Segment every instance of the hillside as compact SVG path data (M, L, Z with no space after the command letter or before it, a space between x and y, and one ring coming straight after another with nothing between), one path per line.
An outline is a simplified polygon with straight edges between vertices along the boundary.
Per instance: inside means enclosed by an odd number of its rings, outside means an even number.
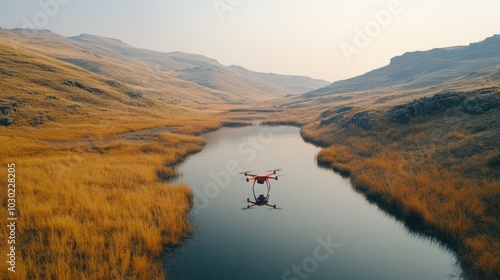
M210 88L227 91L233 93L245 91L245 87L258 91L267 92L270 94L280 96L285 92L289 94L298 94L307 92L328 85L327 81L319 80L304 76L294 76L269 73L261 73L248 70L240 66L224 66L216 60L200 55L181 52L173 52L163 53L142 49L134 48L118 40L84 34L69 38L84 43L89 46L96 45L111 49L127 57L136 59L146 63L153 67L176 72L176 76Z
M182 102L189 106L189 101L197 103L236 103L251 100L264 100L284 96L288 94L299 94L323 86L328 83L301 76L289 77L284 75L255 73L247 70L241 71L222 65L213 59L200 55L177 52L165 53L135 48L118 40L109 38L84 34L78 36L67 38L46 30L35 31L33 36L26 36L24 29L16 29L10 30L0 29L0 36L7 40L31 49L35 51L42 51L45 55L74 64L94 73L125 83L137 91L161 95L164 100L176 104ZM188 95L184 98L180 98L179 91L185 91Z
M299 96L285 98L273 107L283 110L287 115L277 116L275 122L298 124L302 126L301 132L304 139L324 147L317 156L318 164L350 177L353 187L381 209L403 222L409 230L435 239L455 253L457 257L465 279L499 279L500 219L498 204L500 197L500 83L499 43L500 36L496 35L481 42L465 47L432 50L428 52L409 53L393 59L390 65L348 80L334 83L328 87Z
M312 91L306 95L307 97L378 89L392 87L404 90L412 90L439 85L448 82L460 82L460 79L466 79L471 76L478 76L485 72L498 73L494 68L500 65L500 35L495 35L477 43L473 43L468 46L441 48L425 51L409 52L391 59L390 64L384 67L369 72L363 75L342 81L338 81L326 87Z
M35 42L28 48L0 37L0 165L15 164L18 186L16 190L16 216L19 220L16 229L16 274L9 274L7 261L1 263L0 279L125 279L131 277L158 279L164 278L161 265L157 260L164 247L178 244L191 230L186 217L192 202L192 191L186 185L173 185L165 183L176 174L175 165L188 155L203 148L203 140L193 135L219 127L223 119L216 116L219 111L187 109L165 102L153 95L139 93L126 84L91 72L67 62L45 55L47 45L42 43L37 51ZM6 173L2 172L0 184L8 185ZM0 245L1 251L9 251L10 245L5 242ZM0 217L7 220L7 211L1 211ZM192 93L178 87L187 96Z
M86 48L77 44L71 40L49 31L42 30L29 37L25 37L21 29L11 31L0 29L0 37L15 47L31 50L61 61L67 62L101 76L125 85L132 91L142 95L156 98L168 103L180 105L181 102L186 106L194 106L200 103L207 103L231 101L237 99L226 92L207 89L193 83L176 78L169 74L150 67L145 64L123 56L99 46Z

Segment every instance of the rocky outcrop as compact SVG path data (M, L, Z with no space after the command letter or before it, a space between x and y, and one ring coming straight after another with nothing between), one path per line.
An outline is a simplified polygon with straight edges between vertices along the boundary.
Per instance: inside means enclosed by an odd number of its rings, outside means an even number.
M372 128L372 123L370 118L370 114L366 111L364 111L355 114L341 123L341 127L345 128L353 124L356 126L366 130L368 130Z
M333 110L329 110L325 111L320 116L324 119L320 121L320 126L330 125L331 124L338 123L342 128L346 128L352 125L354 125L363 129L368 130L372 128L372 122L370 116L370 114L366 111L356 113L350 117L345 117L346 113L352 110L355 107L347 106L342 106L344 107L337 108Z
M0 118L0 126L9 126L13 124L13 119L11 118Z
M5 116L8 115L9 115L15 112L15 109L13 107L9 106L0 106L0 113Z
M460 105L465 99L465 97L457 93L451 92L443 92L435 95L431 97L424 97L420 99L404 104L396 106L392 108L388 111L387 116L389 121L394 123L405 124L409 122L412 118L423 115L431 115L445 110L445 109Z
M500 103L498 99L496 99L492 96L474 96L464 100L462 104L462 110L467 113L469 114L473 114L478 115L483 114L492 109L497 108L499 107Z
M465 113L478 115L483 114L494 108L499 108L500 104L500 99L498 96L496 88L487 88L465 93L448 92L440 93L430 97L426 97L404 104L393 107L387 113L388 120L393 123L405 124L415 117L425 115L431 115L442 112L451 107L460 107Z
M104 93L101 89L92 87L88 87L77 81L65 80L62 83L63 85L68 86L74 87L85 90L88 92L93 93L100 94Z
M16 109L17 105L17 101L15 101L10 104L6 105L7 104L1 105L0 106L0 116L4 116L0 118L0 126L9 126L13 124L14 123L14 119L9 116L13 114L17 111Z
M343 119L345 115L346 112L348 112L354 108L350 106L342 106L344 107L337 108L333 110L329 110L325 111L320 115L323 120L321 120L320 125L322 126L331 124L339 121Z

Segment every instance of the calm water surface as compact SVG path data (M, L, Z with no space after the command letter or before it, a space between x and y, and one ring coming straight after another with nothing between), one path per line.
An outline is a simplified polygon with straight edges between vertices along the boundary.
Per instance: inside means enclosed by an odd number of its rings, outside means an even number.
M191 217L191 221L195 229L191 237L164 257L169 280L200 279L376 279L386 280L393 279L419 280L426 279L451 279L450 274L456 273L454 257L435 243L409 233L402 224L389 217L352 190L349 181L328 170L317 167L315 157L320 148L304 142L300 136L298 128L253 126L240 128L224 128L204 136L207 144L203 151L192 156L179 168L182 176L179 180L191 186L196 194ZM246 198L252 198L251 183L247 183L238 171L251 171L258 173L281 167L283 175L278 181L271 181L270 204L277 204L277 210L264 206L247 210ZM263 188L256 188L257 195L265 192Z

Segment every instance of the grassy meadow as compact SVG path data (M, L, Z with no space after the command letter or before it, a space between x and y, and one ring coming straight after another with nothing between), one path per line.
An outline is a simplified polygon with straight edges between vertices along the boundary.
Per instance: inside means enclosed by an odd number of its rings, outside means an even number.
M157 258L165 247L177 245L191 230L186 217L192 202L192 192L188 186L163 183L159 180L175 174L174 165L187 155L201 149L204 141L194 136L165 133L153 141L109 141L98 142L90 146L76 142L73 147L62 147L58 144L32 144L30 140L8 142L7 149L2 149L2 167L11 162L16 163L18 212L17 247L17 270L15 274L9 275L9 279L126 279L131 277L138 279L161 279L165 276ZM6 185L6 168L3 168L2 184ZM2 262L2 273L6 276L7 264ZM0 249L7 251L4 241ZM2 211L2 218L6 219L6 211ZM20 150L24 153L8 153ZM3 144L8 140L2 139Z

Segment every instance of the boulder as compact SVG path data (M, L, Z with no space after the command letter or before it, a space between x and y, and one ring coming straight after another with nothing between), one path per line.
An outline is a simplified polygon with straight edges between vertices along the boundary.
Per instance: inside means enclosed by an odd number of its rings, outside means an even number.
M367 111L363 111L355 114L350 118L346 120L341 123L341 127L345 128L353 124L363 129L368 130L372 128L372 125L370 115Z
M0 126L8 126L12 125L13 121L13 119L11 118L0 118Z
M9 106L0 106L0 113L3 115L9 115L15 112L15 109Z

